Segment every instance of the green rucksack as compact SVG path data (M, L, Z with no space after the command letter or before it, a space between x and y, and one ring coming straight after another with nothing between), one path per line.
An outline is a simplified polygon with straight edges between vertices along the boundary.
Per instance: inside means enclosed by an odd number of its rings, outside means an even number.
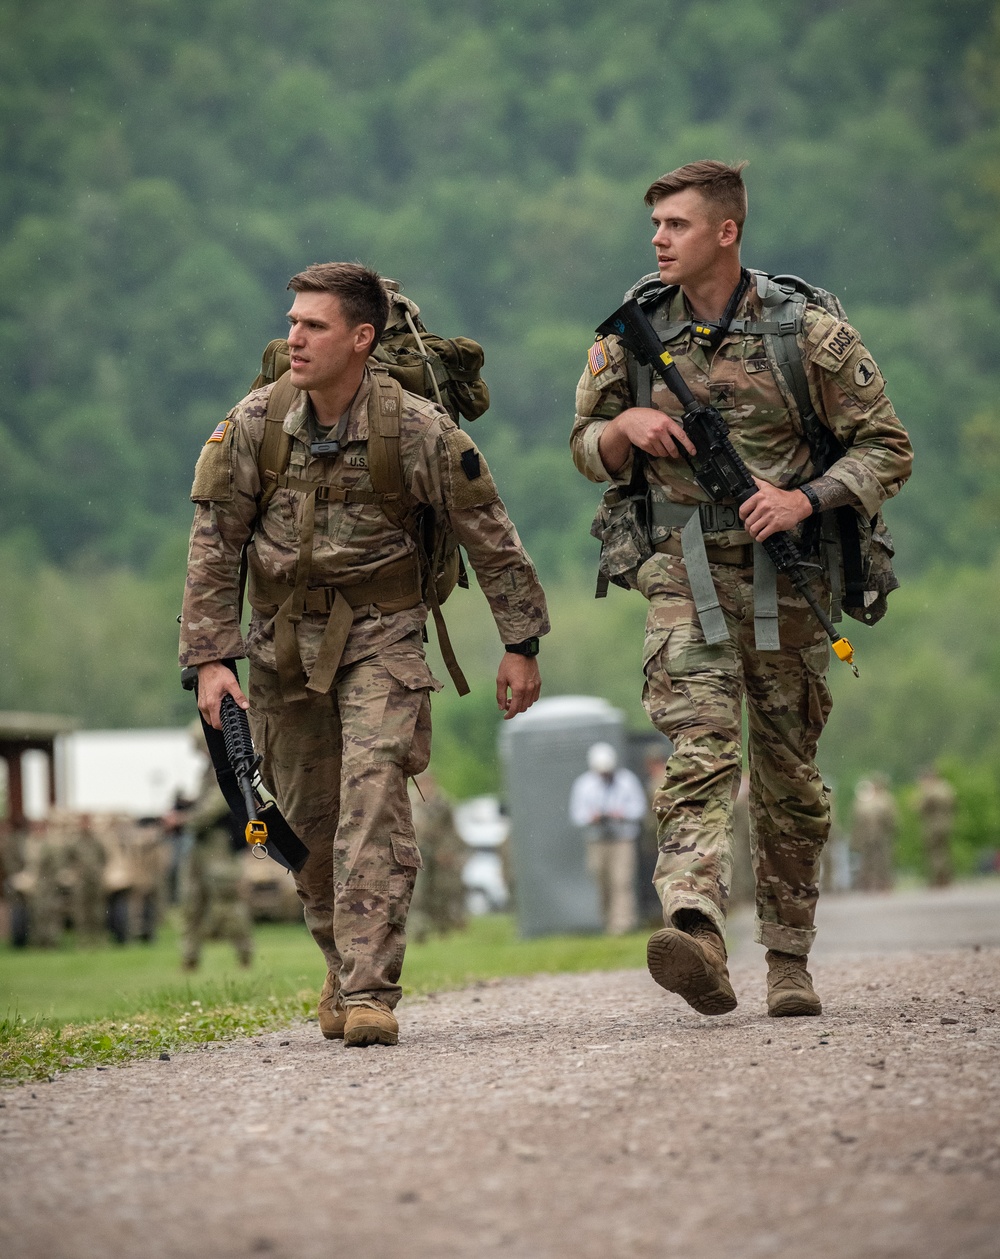
M428 398L444 408L457 424L461 417L473 422L488 410L490 401L488 388L480 373L484 363L484 351L479 343L464 337L446 339L428 331L421 320L419 306L401 293L398 281L382 279L390 302L389 318L384 332L371 357L384 366L404 390ZM277 339L270 342L263 352L261 370L250 388L257 389L279 379L290 368L287 339Z
M776 275L750 270L763 308L763 322L733 321L732 330L762 334L769 361L780 372L795 402L817 474L822 475L845 451L817 415L813 406L798 341L806 304L818 306L838 320L847 321L845 309L837 296L794 275ZM887 595L900 586L892 567L895 546L880 511L869 520L849 505L822 513L815 525L814 541L822 553L832 586L832 620L840 621L842 611L865 624L874 624L885 615ZM676 294L677 285L665 285L655 272L639 280L625 295L638 300L648 315ZM629 357L629 380L635 399L641 392L640 375L647 373ZM664 341L689 326L690 321L656 325Z

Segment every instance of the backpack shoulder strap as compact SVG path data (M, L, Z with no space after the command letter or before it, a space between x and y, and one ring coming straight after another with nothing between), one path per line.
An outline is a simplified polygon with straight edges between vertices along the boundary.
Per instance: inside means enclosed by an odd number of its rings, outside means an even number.
M287 469L291 448L291 438L283 429L284 420L299 396L300 391L292 385L289 374L285 373L276 382L269 395L263 436L258 452L258 468L262 489L259 511L264 512L277 487L277 478Z
M372 367L372 385L368 399L368 452L369 472L374 492L388 496L390 501L383 505L389 510L394 499L404 508L409 497L404 483L400 441L400 423L403 404L403 392L401 386L386 370Z
M468 683L458 663L442 613L436 587L436 555L429 554L418 527L406 518L413 501L404 483L400 441L400 424L404 393L399 383L384 369L372 367L373 382L368 401L368 453L369 473L374 491L385 496L381 504L383 510L392 521L409 532L417 547L424 576L424 596L435 622L439 646L444 662L460 696L469 693Z
M813 456L813 461L822 472L836 456L834 437L819 419L813 406L799 341L807 299L805 282L791 276L772 277L765 273L754 271L753 275L765 317L759 325L747 320L744 332L759 332L763 337L771 359L780 372L795 402L804 434Z

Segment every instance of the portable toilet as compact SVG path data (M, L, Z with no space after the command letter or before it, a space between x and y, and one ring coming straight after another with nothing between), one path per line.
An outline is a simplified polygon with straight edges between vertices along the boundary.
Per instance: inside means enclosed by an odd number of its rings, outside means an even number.
M514 898L520 934L525 937L564 933L601 931L602 925L598 891L586 868L586 844L580 830L571 823L568 810L570 793L574 780L587 769L587 753L593 742L608 741L624 761L625 744L624 715L601 697L563 696L540 700L527 711L500 725L499 747L510 826L510 850Z

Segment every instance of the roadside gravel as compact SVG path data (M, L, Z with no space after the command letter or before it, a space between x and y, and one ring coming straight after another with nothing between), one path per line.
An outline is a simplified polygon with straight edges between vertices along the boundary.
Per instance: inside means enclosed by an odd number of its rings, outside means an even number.
M353 1051L322 1040L315 1024L120 1068L76 1072L0 1093L0 1252L8 1259L224 1259L247 1256L366 1259L502 1255L518 1259L797 1256L825 1259L943 1256L953 1259L995 1259L1000 1226L1000 948L818 957L812 968L827 1011L818 1019L772 1020L765 1017L762 951L732 967L741 1007L722 1019L701 1018L638 971L507 980L402 1004L400 1046Z

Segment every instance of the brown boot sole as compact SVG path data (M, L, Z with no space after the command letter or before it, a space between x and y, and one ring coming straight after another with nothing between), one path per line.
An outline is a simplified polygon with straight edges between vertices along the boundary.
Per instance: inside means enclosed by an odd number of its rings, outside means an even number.
M696 1011L705 1015L719 1015L730 1012L737 1007L737 998L730 984L711 967L697 942L684 932L671 928L665 928L651 935L647 945L647 966L652 977L664 989L678 994Z
M786 1017L817 1016L822 1013L822 1006L819 997L810 998L793 993L789 993L775 999L773 1004L769 1001L767 1014L771 1017Z
M390 1046L398 1045L398 1032L376 1022L366 1023L355 1022L351 1028L343 1033L345 1047L363 1047L378 1044Z
M324 1027L321 1020L320 1025L320 1029L324 1038L331 1040L343 1039L345 1035L345 1030L346 1016L339 1021L339 1026L336 1025Z

